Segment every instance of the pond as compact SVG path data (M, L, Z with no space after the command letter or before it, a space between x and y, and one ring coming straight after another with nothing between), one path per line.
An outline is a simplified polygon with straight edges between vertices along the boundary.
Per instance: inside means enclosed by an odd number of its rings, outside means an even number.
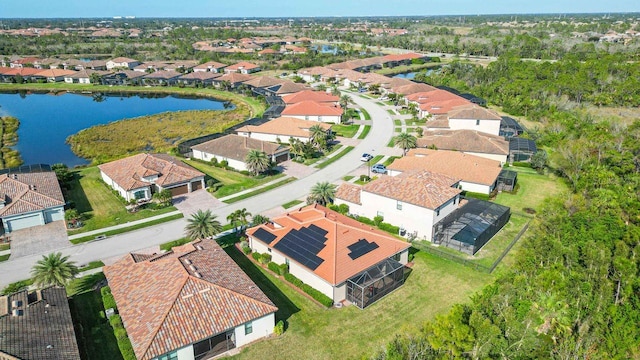
M80 94L64 93L55 95L51 94L14 94L0 93L0 115L17 117L20 121L18 133L18 142L15 148L19 151L25 165L41 163L47 164L62 163L72 167L89 163L86 159L76 156L65 142L67 137L81 130L96 125L109 123L118 120L173 111L192 110L220 110L225 108L225 102L213 99L186 97L163 94Z
M398 78L402 78L410 80L413 80L415 77L419 72L409 72L397 74L393 75L393 77ZM435 71L439 71L440 67L436 67L434 68L430 68L425 71L419 71L422 72L426 72L426 75L430 75Z

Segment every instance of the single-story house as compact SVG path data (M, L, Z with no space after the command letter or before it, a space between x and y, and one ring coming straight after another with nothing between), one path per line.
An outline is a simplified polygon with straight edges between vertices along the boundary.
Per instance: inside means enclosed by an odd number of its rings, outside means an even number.
M118 57L113 59L106 62L106 69L109 70L116 68L126 68L130 70L139 65L140 65L140 62L134 59L132 59L124 57Z
M433 240L433 226L459 207L461 189L459 187L460 179L426 171L408 171L396 176L383 176L363 186L359 186L348 183L341 184L336 193L335 204L345 204L349 206L349 213L370 218L382 216L386 222L400 227L401 234L431 241Z
M23 290L15 293L0 297L0 359L13 360L25 359L34 360L67 359L72 360L81 360L73 323L65 287L48 287L43 289L30 292Z
M195 66L193 69L194 72L208 72L219 73L224 72L221 70L228 66L228 65L213 61L211 61Z
M160 86L173 85L177 83L179 77L183 75L182 73L176 71L168 70L161 70L163 71L158 71L150 73L145 75L142 80L144 85Z
M168 64L167 62L157 61L148 61L150 62L145 62L138 65L133 68L133 71L141 72L145 73L149 73L157 71L166 70L165 68Z
M9 173L0 175L0 216L5 233L35 226L44 225L50 222L64 220L64 209L65 201L55 173L50 171L22 173Z
M432 86L422 83L418 83L412 82L409 84L392 87L390 90L390 92L403 96L421 92L426 92L436 90L436 88Z
M494 135L499 135L500 131L500 125L502 120L501 116L490 110L474 104L472 105L464 105L453 109L448 113L449 127L452 130L474 130Z
M409 244L370 226L316 204L307 206L274 218L271 222L247 230L249 245L254 252L271 254L273 263L288 264L289 272L310 286L326 295L336 303L346 300L360 308L364 308L402 285L404 281L404 266L408 260Z
M138 72L131 70L123 70L115 73L104 75L102 78L102 85L140 85L144 76L146 75L146 73Z
M105 75L110 74L110 72L104 71L98 71L87 69L81 70L69 75L65 76L64 80L66 83L70 83L91 84L91 78L92 74L97 74L101 78Z
M279 163L289 159L289 147L257 139L230 134L196 145L192 146L193 158L206 161L210 161L215 158L218 162L226 160L229 166L239 171L248 170L245 161L246 157L251 150L256 150L264 152L274 163Z
M233 73L229 73L219 77L213 80L217 87L222 87L223 82L227 82L231 89L237 88L245 82L254 78L250 75L239 73Z
M34 75L34 77L39 78L45 78L47 82L60 82L65 81L65 77L78 73L74 70L54 69L45 69L47 70L42 70Z
M260 125L246 125L236 129L236 133L240 136L271 142L276 142L289 143L290 138L298 139L303 142L308 142L310 139L309 128L315 125L319 125L325 130L329 130L332 126L329 124L289 117L280 117L271 120Z
M25 67L7 68L4 68L0 69L0 78L3 82L10 83L15 82L19 75L24 81L33 81L37 79L36 74L42 70L38 69Z
M393 163L386 167L390 176L396 176L406 171L425 170L461 179L459 186L464 191L486 194L490 194L495 188L497 184L497 179L502 169L501 165L499 161L489 159L456 151L421 149L422 151L412 156L406 156L401 158L395 159Z
M282 100L286 105L290 105L304 101L313 101L317 103L326 103L332 105L338 105L340 98L336 96L323 91L304 90L302 91L282 96Z
M284 79L280 83L267 87L263 89L266 96L284 96L299 92L309 88L305 85L300 83L296 83L290 80Z
M405 99L407 103L415 103L419 110L418 117L423 118L432 115L441 115L446 114L455 107L471 103L469 101L448 91L440 89L436 89L431 91L414 93L406 96Z
M154 193L167 189L175 196L185 194L205 187L204 180L205 174L187 165L181 161L167 154L149 154L143 153L107 163L98 166L100 170L103 181L118 192L126 200L150 200Z
M236 72L244 74L250 74L255 72L259 72L261 70L260 66L252 63L242 61L238 63L231 65L228 66L223 69L225 73L234 73Z
M344 110L340 107L332 104L328 105L325 103L320 103L312 101L302 101L285 107L281 114L283 116L292 117L306 120L339 124Z
M222 76L222 74L211 72L199 71L197 72L193 72L185 74L179 77L178 81L183 83L186 85L194 85L198 84L202 85L207 86L213 85L215 78Z
M12 68L22 68L31 67L28 65L34 65L39 61L42 59L35 57L26 57L24 58L18 58L11 62L9 66Z
M441 150L453 150L490 159L499 161L502 165L507 162L509 154L509 143L501 137L477 131L469 130L437 130L424 133L423 137L417 139L417 144L418 148L409 150L409 154L415 154L425 150L423 148L435 148Z
M81 61L81 63L77 65L76 66L76 70L90 69L93 70L107 70L106 65L106 61L102 60L92 60L87 62Z
M273 303L240 268L215 241L206 239L175 247L167 253L153 254L130 253L112 265L103 268L123 323L138 360L164 359L187 360L210 358L268 336L273 333L277 308Z

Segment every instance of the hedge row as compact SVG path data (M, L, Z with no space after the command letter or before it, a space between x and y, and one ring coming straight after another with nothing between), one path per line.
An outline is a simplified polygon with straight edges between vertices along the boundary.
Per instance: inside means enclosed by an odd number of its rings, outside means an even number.
M101 291L102 299L105 310L111 308L115 310L113 311L117 311L117 308L115 300L111 292L110 287L107 286L102 288L101 287Z
M382 222L382 219L377 219L373 220L363 216L355 216L354 218L360 222L369 225L373 226L377 226L379 229L394 235L398 235L400 230L398 226L390 225L392 224ZM381 221L376 221L376 220L380 220Z
M289 273L284 274L285 281L286 280L302 290L309 295L314 299L322 304L327 307L333 306L333 300L321 292L317 290L309 285L304 283L300 279Z
M287 274L288 272L288 266L285 264L278 264L274 262L270 262L267 266L269 270L270 270L275 273L283 276Z
M124 360L137 360L132 346L122 322L120 315L115 314L109 318L109 322L113 330L121 353ZM115 300L111 292L110 287L106 286L106 287L101 288L101 292L103 303L106 309L112 308L117 310Z

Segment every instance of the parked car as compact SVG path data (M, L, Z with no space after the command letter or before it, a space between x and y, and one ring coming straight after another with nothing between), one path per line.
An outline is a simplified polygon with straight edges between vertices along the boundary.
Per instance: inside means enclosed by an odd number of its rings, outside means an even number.
M381 174L386 174L387 170L386 171L386 166L382 164L376 164L372 166L371 171L371 172Z
M371 154L365 153L361 156L361 161L365 162L370 161L370 160L374 158L373 157Z

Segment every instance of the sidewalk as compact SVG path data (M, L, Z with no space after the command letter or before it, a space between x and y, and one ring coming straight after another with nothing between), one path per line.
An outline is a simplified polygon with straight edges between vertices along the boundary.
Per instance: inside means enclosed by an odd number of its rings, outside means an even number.
M171 212L159 215L125 223L113 226L90 231L76 234L68 236L70 240L81 238L94 235L99 235L103 234L108 231L114 230L121 229L149 222L167 217L177 215L182 213L178 210Z

